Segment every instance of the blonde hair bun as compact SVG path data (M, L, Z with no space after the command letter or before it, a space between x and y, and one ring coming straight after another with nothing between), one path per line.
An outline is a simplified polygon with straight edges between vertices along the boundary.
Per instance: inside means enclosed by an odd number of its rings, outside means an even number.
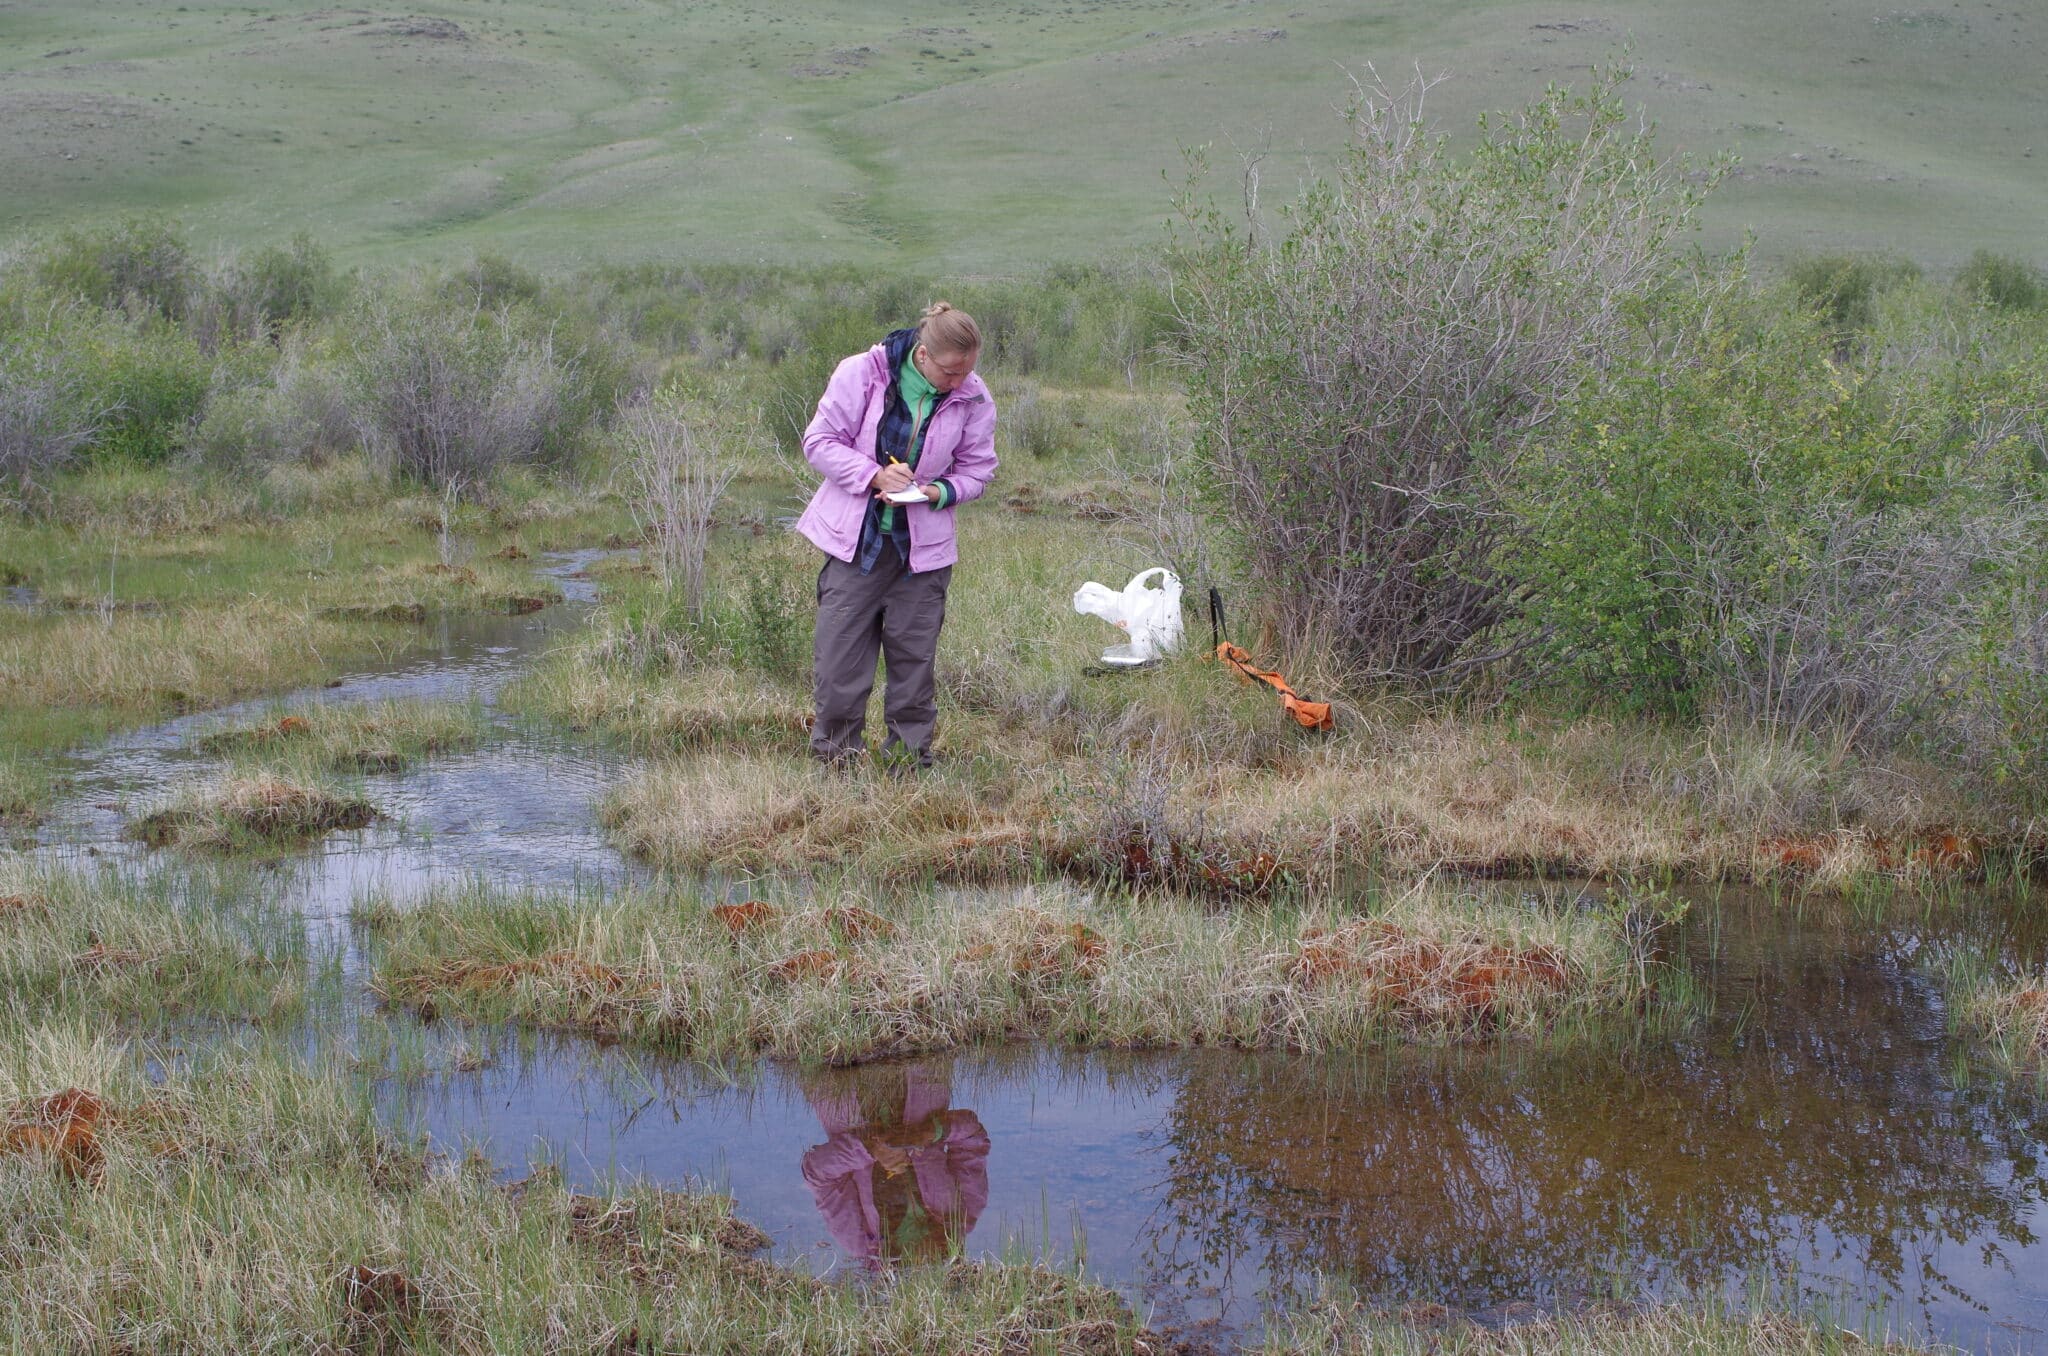
M950 353L979 352L982 346L982 336L978 326L970 315L941 300L927 307L917 328L917 341L936 351Z

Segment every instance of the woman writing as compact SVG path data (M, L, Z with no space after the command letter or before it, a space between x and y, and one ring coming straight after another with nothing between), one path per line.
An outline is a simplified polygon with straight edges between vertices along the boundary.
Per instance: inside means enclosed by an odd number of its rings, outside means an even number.
M805 457L824 478L798 523L798 530L826 554L817 586L812 752L835 766L864 751L865 716L879 651L885 667L886 759L893 765L929 766L936 713L933 662L956 552L954 508L983 494L998 467L992 441L997 414L985 384L975 372L982 338L973 318L941 301L930 307L917 327L893 331L881 343L838 364L804 437Z

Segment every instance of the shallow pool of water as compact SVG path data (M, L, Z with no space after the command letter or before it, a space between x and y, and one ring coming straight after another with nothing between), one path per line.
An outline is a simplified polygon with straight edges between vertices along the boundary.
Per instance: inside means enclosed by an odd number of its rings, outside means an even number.
M1922 954L2003 919L1996 909L1943 928L1797 923L1765 901L1737 901L1690 929L1678 956L1712 983L1717 1013L1680 1039L1544 1054L1489 1048L1333 1060L1211 1052L1082 1055L1023 1049L828 1072L767 1065L726 1086L682 1064L571 1041L440 1030L437 1039L480 1041L488 1068L434 1077L393 1098L400 1118L448 1144L477 1140L512 1173L541 1145L579 1182L615 1175L722 1183L786 1258L837 1271L951 1242L971 1253L1071 1253L1080 1238L1090 1270L1125 1289L1154 1322L1246 1331L1270 1299L1308 1291L1319 1273L1338 1273L1374 1300L1434 1299L1487 1320L1614 1296L1718 1295L1828 1308L1848 1327L1921 1333L1983 1351L2048 1344L2048 1242L2043 1242L2048 1105L2036 1089L1972 1070L1947 1029ZM910 1164L895 1173L876 1144L909 1143Z
M725 1185L787 1260L838 1273L947 1249L1071 1256L1128 1293L1150 1322L1227 1335L1255 1331L1262 1306L1335 1273L1379 1301L1437 1300L1489 1321L1604 1297L1709 1294L1829 1307L1848 1327L1913 1331L1980 1350L2048 1349L2048 1215L2043 1212L2048 1106L2037 1083L1982 1069L1949 1033L1932 966L1964 942L2031 964L2042 956L2040 909L1982 899L1902 921L1732 897L1697 909L1671 954L1712 996L1712 1014L1683 1035L1549 1053L1488 1047L1334 1060L1212 1052L1080 1055L1023 1048L831 1073L764 1064L728 1080L686 1064L575 1040L435 1025L422 1032L442 1068L471 1045L485 1065L386 1085L386 1113L452 1147L474 1140L513 1176L543 1147L579 1183L618 1175ZM174 872L179 860L123 841L127 812L208 766L193 750L199 735L308 702L475 697L498 726L483 749L363 783L389 820L265 868L317 935L343 948L353 992L362 978L347 907L371 892L402 901L430 883L483 877L517 885L606 887L642 874L603 840L592 807L624 765L617 754L498 717L495 692L588 608L587 554L550 561L571 600L532 617L451 621L409 658L327 688L162 723L74 760L71 793L35 851L59 858L115 855ZM351 1000L308 1039L345 1039L357 1012Z

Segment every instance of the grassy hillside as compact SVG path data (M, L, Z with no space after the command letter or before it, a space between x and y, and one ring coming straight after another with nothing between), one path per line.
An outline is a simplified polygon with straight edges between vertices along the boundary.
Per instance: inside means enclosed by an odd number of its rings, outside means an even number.
M2048 136L2036 116L2048 97L2048 8L1969 0L1921 9L1772 0L1483 0L1092 0L939 4L918 0L421 0L411 9L316 9L306 5L9 0L0 18L0 237L17 237L135 207L170 209L202 240L247 245L306 229L362 263L502 251L545 265L637 258L856 262L985 272L1146 247L1158 239L1182 145L1215 142L1220 158L1260 149L1269 201L1340 144L1347 69L1448 71L1436 108L1454 129L1632 43L1640 97L1674 149L1738 151L1744 166L1713 204L1708 229L1718 242L1755 228L1767 256L1834 248L1893 248L1940 267L1981 246L2038 259L2048 253Z

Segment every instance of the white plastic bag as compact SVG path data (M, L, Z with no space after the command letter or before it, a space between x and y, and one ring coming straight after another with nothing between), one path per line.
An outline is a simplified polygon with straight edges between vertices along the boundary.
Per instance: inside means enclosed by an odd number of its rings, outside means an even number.
M1119 592L1091 580L1075 593L1073 603L1076 613L1097 616L1127 632L1129 643L1112 647L1102 655L1103 662L1128 666L1146 663L1163 654L1176 653L1182 640L1181 584L1176 575L1160 566L1139 573Z

